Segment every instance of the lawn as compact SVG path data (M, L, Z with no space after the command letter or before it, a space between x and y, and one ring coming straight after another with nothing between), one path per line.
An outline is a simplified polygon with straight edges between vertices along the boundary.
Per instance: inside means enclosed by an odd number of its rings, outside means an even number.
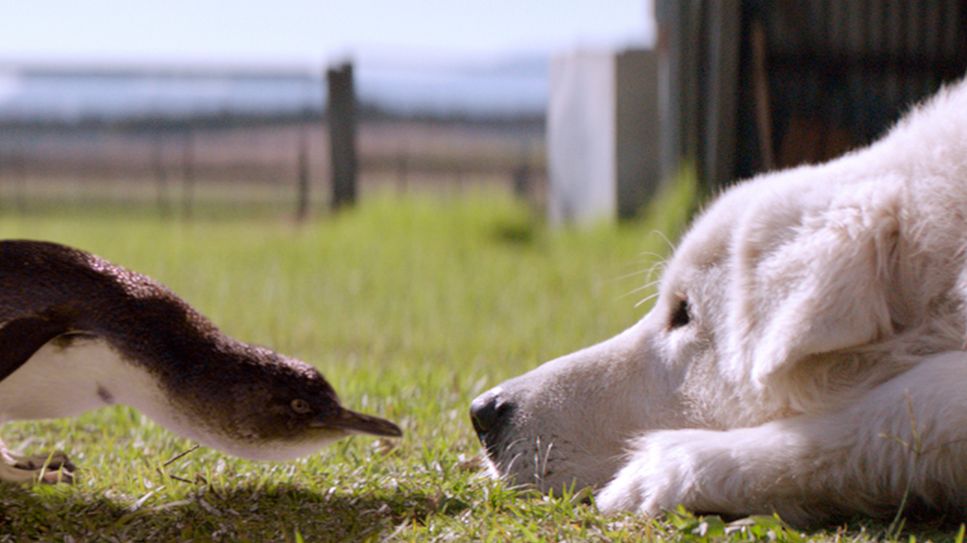
M613 335L637 320L647 308L635 304L649 293L639 289L669 246L661 232L674 239L686 214L689 190L678 188L642 220L617 227L603 226L586 230L549 230L520 204L498 193L480 192L450 197L371 195L356 209L298 226L272 215L205 217L200 211L191 222L111 208L44 209L0 215L0 236L53 239L81 247L161 280L232 335L312 362L322 370L348 406L395 420L406 434L397 441L353 436L310 458L290 463L255 463L228 457L170 434L135 411L124 407L103 409L72 420L6 424L2 434L9 446L35 453L57 448L67 450L81 469L74 486L0 486L0 541L173 541L190 540L269 541L455 540L520 541L683 539L796 540L807 537L861 541L900 536L885 525L858 523L839 530L801 534L765 517L729 525L716 518L698 519L685 514L650 522L628 515L604 516L572 496L544 497L488 479L481 474L478 445L467 416L470 399L493 385L549 359ZM958 534L919 531L916 536L954 539Z

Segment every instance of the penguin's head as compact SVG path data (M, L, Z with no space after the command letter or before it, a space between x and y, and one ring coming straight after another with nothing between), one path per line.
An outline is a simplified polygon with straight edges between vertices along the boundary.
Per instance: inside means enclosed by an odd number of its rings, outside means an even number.
M192 436L200 442L234 455L255 460L287 460L307 455L342 437L357 433L394 437L402 436L400 428L390 421L350 410L342 406L334 389L316 368L304 362L258 347L250 347L243 362L226 367L218 378L201 379L206 389L194 394L196 412L208 419L205 434Z

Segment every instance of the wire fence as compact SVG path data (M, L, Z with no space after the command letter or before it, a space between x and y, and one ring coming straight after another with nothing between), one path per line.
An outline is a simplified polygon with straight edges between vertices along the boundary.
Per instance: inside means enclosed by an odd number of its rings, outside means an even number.
M297 214L299 204L316 211L325 208L331 192L328 130L321 118L254 120L228 117L204 122L141 121L136 123L71 125L11 124L0 128L0 210L25 212L52 207L89 207L95 204L116 204L173 216L191 216L218 207L244 212L260 208ZM360 121L356 137L359 156L359 188L362 195L375 190L398 192L431 191L447 194L483 187L509 191L539 202L545 181L543 122L536 120L489 122L430 119L382 119ZM308 195L298 193L308 187Z

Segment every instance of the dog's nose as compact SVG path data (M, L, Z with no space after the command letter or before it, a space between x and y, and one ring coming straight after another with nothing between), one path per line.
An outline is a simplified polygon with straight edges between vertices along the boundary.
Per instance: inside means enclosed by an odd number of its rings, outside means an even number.
M500 389L493 389L478 396L471 404L470 413L473 426L478 435L485 445L489 443L499 430L503 421L512 410L512 404L501 398Z

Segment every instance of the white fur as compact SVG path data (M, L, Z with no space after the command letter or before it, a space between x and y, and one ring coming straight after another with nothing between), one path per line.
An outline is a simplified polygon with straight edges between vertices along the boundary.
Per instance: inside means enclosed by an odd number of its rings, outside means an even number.
M597 505L605 511L634 510L652 516L681 504L696 511L734 514L779 513L798 523L851 514L892 515L904 502L961 514L967 512L967 308L967 83L959 83L911 113L878 143L828 163L767 174L729 189L698 219L667 264L656 305L641 321L614 339L549 363L501 385L500 398L514 407L491 458L495 472L548 489L574 483L598 488ZM692 322L677 328L670 327L671 316L683 298L688 300Z

